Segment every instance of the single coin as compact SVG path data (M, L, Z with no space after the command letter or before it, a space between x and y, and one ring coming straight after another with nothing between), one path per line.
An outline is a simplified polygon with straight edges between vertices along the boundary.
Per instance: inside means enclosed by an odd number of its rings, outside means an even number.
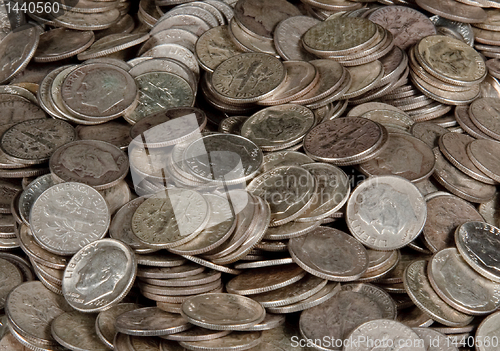
M199 179L205 182L209 182L231 184L237 184L252 178L258 171L263 159L263 154L259 147L249 140L243 137L230 134L215 134L205 136L193 142L185 149L183 158L186 162L187 169L195 176Z
M15 161L27 164L38 164L46 162L58 147L75 140L75 129L68 123L60 120L48 119L35 119L21 122L13 126L3 133L0 139L0 146L5 154L10 157Z
M174 247L186 243L196 237L205 227L209 219L209 206L206 199L202 195L195 191L186 189L170 189L158 193L148 199L138 207L132 218L132 231L145 246L161 248Z
M299 16L301 14L298 8L286 1L282 0L271 3L269 3L263 0L254 1L244 0L239 0L234 7L234 17L242 26L247 31L255 35L267 38L272 38L272 34L277 24L281 21L293 16Z
M0 307L2 310L5 306L5 302L8 295L15 287L23 283L23 276L21 271L12 263L0 257L0 278L3 283L0 290Z
M428 265L428 272L429 280L435 291L442 299L453 307L462 312L471 315L482 315L489 314L496 310L500 302L499 296L500 292L500 288L499 284L485 278L470 267L465 260L462 259L456 248L447 248L436 253Z
M61 87L62 102L69 111L79 117L91 121L96 118L113 118L118 117L134 105L137 101L138 89L132 76L126 71L116 66L102 63L95 63L80 66L67 75Z
M224 293L212 293L208 294L203 294L191 297L184 301L182 307L182 316L191 323L201 327L213 330L241 330L259 323L264 320L265 314L265 309L258 303L249 298L239 295Z
M385 6L387 7L380 8L370 14L367 18L375 23L380 25L390 31L394 36L394 44L399 47L405 49L417 43L422 38L427 36L436 34L436 30L433 23L428 18L420 12L411 8L400 6Z
M318 53L337 56L354 52L361 49L370 44L370 40L375 38L377 33L377 26L372 22L363 18L350 18L338 17L331 20L322 22L314 26L305 33L302 39L305 49L313 53ZM328 40L332 37L339 38L334 41Z
M356 280L364 274L368 266L368 256L364 247L351 237L345 233L335 229L326 227L320 227L307 234L290 239L289 250L292 257L297 264L310 273L321 278L340 282ZM329 245L324 245L325 242L329 242ZM323 250L328 247L328 250Z
M373 350L371 343L382 335L384 335L383 341L378 341L383 345L396 345L404 339L404 342L411 346L412 351L427 351L423 344L419 342L420 338L411 328L399 322L390 320L380 319L365 322L352 331L348 337L352 340L360 340L359 344L350 343L346 345L343 350L348 351L356 350L357 351L364 351Z
M277 59L270 55L259 53L244 53L230 58L219 65L214 71L212 78L213 89L224 98L224 100L243 103L248 103L253 102L267 98L284 80L286 71L282 63Z
M93 31L79 31L63 28L56 28L45 32L40 37L40 41L34 56L33 59L36 62L49 62L62 60L74 56L88 48L93 43L95 38Z
M470 203L450 194L450 195L437 196L427 200L427 210L428 214L425 225L423 229L423 240L427 247L433 252L437 252L445 248L455 246L455 229L462 224L471 221L484 221L483 217Z
M58 342L51 336L50 326L54 319L65 312L69 312L73 310L63 297L54 293L49 290L39 281L25 282L12 290L7 299L5 308L11 328L37 344L47 346L56 346Z
M262 332L233 332L220 338L204 341L192 341L194 342L183 341L179 342L180 346L190 350L209 351L226 351L245 350L249 350L258 345L262 342ZM167 351L164 348L163 351Z
M480 274L485 277L496 282L500 282L500 275L496 266L497 258L496 252L498 245L498 241L497 237L500 232L498 228L483 222L475 222L471 221L461 225L456 229L455 236L455 241L458 249L463 259L475 270ZM483 245L486 241L488 245Z
M248 270L233 278L226 284L226 288L229 293L244 295L250 295L262 293L274 290L293 284L303 278L307 274L304 270L296 265L290 263L290 265L267 267Z
M313 201L317 185L314 176L306 170L298 166L282 166L269 171L257 177L248 185L247 190L253 194L264 199L269 203L271 210L271 226L278 226L293 220L301 215ZM290 192L289 185L292 182L296 182L301 179L302 184L296 191ZM286 198L283 194L287 194Z
M107 310L103 311L98 314L95 322L95 326L98 336L103 343L110 348L112 348L114 338L117 333L115 326L115 321L118 316L126 312L134 310L140 308L140 306L136 304L132 303L123 303L116 305Z
M73 182L68 182L55 185L51 187L40 196L33 204L29 220L35 240L46 250L59 255L70 255L75 253L84 246L103 237L108 230L110 218L107 202L98 192L89 186Z
M466 146L467 154L472 162L478 169L489 177L493 179L498 183L500 180L500 170L496 162L497 157L497 153L500 148L500 143L496 141L488 140L473 140Z
M220 122L218 131L222 133L226 133L238 135L241 135L241 128L243 124L248 118L248 116L229 116Z
M89 350L104 351L108 349L100 340L96 332L96 316L91 314L83 313L76 311L64 313L55 318L51 325L51 331L54 338L60 344L72 350Z
M444 134L448 132L448 130L432 122L420 122L414 124L411 128L411 133L417 138L421 140L431 148L438 147L439 145L439 137Z
M454 133L450 132L442 135L439 140L439 146L442 153L453 165L466 174L471 177L485 183L493 185L497 183L480 170L475 165L469 157L466 150L469 143L470 143L476 139L464 134Z
M352 79L351 84L348 90L343 94L343 99L348 99L360 96L378 85L384 74L384 69L381 61L376 60L371 62L357 66L349 67L348 70Z
M57 149L51 157L49 164L52 173L59 179L65 181L73 181L83 183L91 186L98 190L100 190L111 187L116 184L125 177L128 171L128 159L124 152L115 146L106 142L94 140L81 140L68 143Z
M391 128L398 131L398 132L403 131L403 132L407 131L411 128L414 123L413 119L405 113L399 113L395 111L387 110L375 110L364 113L361 117L369 119L379 123L383 125L387 128Z
M374 157L382 151L382 147L387 141L387 132L385 128L378 123L359 117L347 117L324 122L315 127L307 133L304 139L304 148L307 155L314 159L342 166L356 164L360 163Z
M145 307L126 312L116 317L115 327L118 332L130 335L141 336L155 336L171 334L184 331L190 328L191 326L188 321L178 314L174 314L161 310L156 307Z
M359 165L361 172L369 176L394 175L400 176L413 182L420 181L429 177L434 170L435 161L432 149L423 142L414 137L400 133L389 133L389 137L386 148L375 158Z
M430 284L429 280L426 273L428 263L424 260L419 260L411 263L406 269L404 275L404 286L409 296L415 304L435 320L447 326L464 326L468 324L472 321L473 317L462 313L451 307L440 298L435 292Z
M22 72L34 55L39 43L40 35L42 31L40 27L34 24L30 23L18 28L14 31L10 31L2 40L2 45L0 51L0 85L8 82L17 75Z
M353 235L365 245L370 248L378 250L392 250L403 247L416 238L424 226L427 214L424 199L416 187L406 179L396 176L379 176L377 177L369 178L360 184L354 191L347 204L347 223Z
M70 260L64 274L62 289L64 295L70 305L75 309L82 312L99 312L108 309L117 304L125 297L132 287L137 271L137 264L133 251L126 245L116 239L101 239L84 247Z
M300 142L306 133L313 127L315 120L314 115L310 109L299 105L291 104L285 104L266 108L249 117L244 123L241 129L241 135L246 138L250 139L264 151L273 151L289 147Z
M486 338L491 338L491 341L500 336L498 329L498 323L500 315L500 312L496 312L485 318L478 327L476 332L476 336L477 340L486 340ZM476 346L478 351L493 351L496 347L492 345L485 345L487 344L482 342Z
M418 61L427 72L446 83L460 85L471 86L481 81L485 78L486 72L485 62L473 48L458 39L436 35L424 38L418 43L414 52L415 56ZM451 67L449 63L445 61L435 59L436 56L446 52L450 54L454 52L461 52L461 59L457 61L462 63L461 67L455 66Z
M494 139L500 140L500 129L496 121L498 114L497 110L500 100L495 98L479 98L470 105L469 112L470 117L473 123L484 133Z
M282 59L286 60L309 61L314 59L314 55L311 54L304 49L301 43L302 36L313 26L320 23L318 19L306 16L294 16L283 20L277 25L274 31L274 42L277 50Z
M192 106L194 102L194 93L188 81L175 74L167 72L148 72L140 75L135 78L139 92L139 101L137 107L129 112L125 113L125 118L129 123L134 124L149 115L168 109L178 107L184 107Z
M489 185L476 180L468 176L449 163L437 149L434 149L434 153L436 158L436 163L435 172L433 173L433 177L448 190L454 194L468 201L479 203L486 202L492 199L496 189L493 185Z

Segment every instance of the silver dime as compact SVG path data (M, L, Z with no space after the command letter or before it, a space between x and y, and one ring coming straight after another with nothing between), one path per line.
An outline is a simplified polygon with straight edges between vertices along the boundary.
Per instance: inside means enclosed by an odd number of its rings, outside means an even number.
M102 141L92 140L81 140L66 144L56 150L52 156L49 163L51 171L57 179L64 181L71 181L83 183L91 186L98 190L100 190L111 187L116 184L127 175L129 163L126 154L114 145Z
M123 313L116 318L115 327L118 332L130 335L143 336L155 336L173 334L189 329L191 326L186 319L179 315L160 310L156 307L146 307Z
M86 314L76 311L64 313L55 318L51 325L51 331L53 336L58 342L60 344L72 350L79 351L91 350L100 351L104 351L108 349L105 344L102 343L96 332L96 316L91 314Z
M474 315L481 315L491 313L497 309L500 302L500 285L483 277L470 267L460 256L456 248L447 248L436 253L428 264L428 271L429 281L438 295L446 302L458 310L464 313Z
M295 17L290 17L280 22L276 27L274 33L274 42L277 50L282 59L287 60L299 60L308 61L314 59L314 56L304 49L301 44L301 37L312 27L320 22L316 19L305 16L293 16Z
M121 149L125 149L130 144L131 140L130 135L129 137L130 126L128 123L124 123L117 121L111 121L95 126L91 126L77 125L76 130L77 138L81 140L99 140L107 142L116 146Z
M182 315L191 323L208 329L219 330L243 330L261 322L265 316L265 309L258 303L247 297L232 294L222 293L213 293L209 294L203 294L189 298L182 304Z
M20 270L12 263L0 257L0 282L2 282L0 289L0 309L4 309L6 299L11 290L12 290L23 282L23 276Z
M423 260L419 260L411 263L406 269L404 275L404 287L413 302L433 319L445 325L454 327L464 326L468 324L472 321L473 317L462 313L451 307L440 298L435 292L430 284L426 273L427 261Z
M65 297L70 305L75 309L82 312L97 312L105 310L119 303L131 289L136 275L137 265L133 251L127 246L121 242L113 239L102 239L84 247L70 260L64 274L62 289Z
M492 314L483 320L477 329L476 334L476 339L484 341L485 340L494 340L499 338L500 334L498 328L498 323L500 319L500 311ZM482 342L475 348L479 351L493 351L498 347L491 344Z
M240 183L253 177L257 172L262 163L263 158L262 151L251 141L243 137L229 134L215 134L205 136L193 142L185 149L183 157L186 163L187 169L196 177L205 182L210 182L231 184Z
M51 252L61 255L68 255L73 254L87 244L102 238L106 233L109 227L110 215L106 201L96 190L84 184L69 182L53 186L43 193L34 203L31 211L29 220L34 237L42 247Z
M47 289L40 281L34 281L21 284L10 293L6 303L6 313L12 328L25 337L39 344L47 346L54 346L58 344L51 335L50 326L53 320L62 313L72 311L71 307L62 296L56 294Z
M243 53L239 48L232 43L227 26L220 26L213 28L203 34L196 43L195 53L198 61L205 70L212 72L219 64L233 56Z
M407 180L397 176L381 176L367 179L355 189L347 205L347 223L353 235L365 245L375 250L392 250L403 247L416 238L424 226L427 214L424 199L416 187Z
M476 271L483 276L496 282L500 282L500 274L498 268L498 256L497 254L500 243L498 237L500 234L500 229L483 222L472 221L463 224L458 227L455 232L455 241L462 258Z
M356 280L364 274L368 266L368 254L362 245L349 235L341 231L332 228L324 227L319 227L304 235L290 239L288 247L292 257L297 264L310 273L321 278L340 282Z
M188 242L196 237L205 227L209 219L209 206L205 198L199 193L195 191L186 189L172 189L163 191L148 199L138 207L132 218L132 230L139 240L147 246L161 248L174 247Z
M262 342L262 332L233 332L225 336L213 340L189 342L185 341L178 342L181 346L195 351L226 351L245 350L249 350L258 345ZM164 348L163 351L167 351Z

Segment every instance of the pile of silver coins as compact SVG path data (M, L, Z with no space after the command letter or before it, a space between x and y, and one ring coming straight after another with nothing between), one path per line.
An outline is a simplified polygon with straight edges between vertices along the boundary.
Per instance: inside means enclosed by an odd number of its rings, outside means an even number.
M139 0L28 0L0 3L0 323L0 351L244 351L336 350L495 351L500 349L500 25L500 3L495 0Z

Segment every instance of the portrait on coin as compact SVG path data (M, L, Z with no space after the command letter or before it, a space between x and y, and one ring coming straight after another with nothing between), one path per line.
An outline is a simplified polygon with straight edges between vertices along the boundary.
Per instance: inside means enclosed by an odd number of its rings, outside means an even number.
M354 260L358 257L351 245L339 246L340 239L330 235L307 235L304 240L302 250L308 257L312 263L322 271L335 273L344 272L349 272L355 265Z
M412 143L402 138L398 138L394 144L390 146L391 148L383 152L383 156L378 157L376 160L380 169L386 170L392 174L399 175L408 172L415 174L419 174L424 159L424 155L418 151Z
M116 248L112 248L103 253L95 254L88 260L86 264L77 271L78 275L78 280L75 286L76 290L80 293L85 305L89 305L98 300L106 297L114 292L120 282L125 277L128 260L124 252Z
M125 95L127 90L127 78L119 72L115 71L108 70L104 71L95 71L83 77L79 87L77 88L76 93L80 98L82 104L97 109L99 113L105 113L113 107L123 101Z
M447 44L447 42L443 40L436 43L427 49L425 57L434 67L445 74L453 76L462 76L467 75L475 66L472 60L467 55L465 51L459 48L454 48Z
M408 195L396 190L388 184L378 184L378 185L368 187L357 200L360 205L358 206L359 216L366 224L370 226L380 235L386 235L395 236L401 233L407 226L411 226L417 219L416 215Z
M500 274L500 239L498 236L498 232L494 237L488 230L476 230L473 235L467 235L466 243L469 249L468 251L473 255L473 258L490 269L494 270Z
M64 152L61 158L61 162L64 167L70 171L75 173L80 177L90 177L98 179L111 171L111 172L120 171L119 166L111 153L90 145L84 148L78 145L73 146L69 146Z

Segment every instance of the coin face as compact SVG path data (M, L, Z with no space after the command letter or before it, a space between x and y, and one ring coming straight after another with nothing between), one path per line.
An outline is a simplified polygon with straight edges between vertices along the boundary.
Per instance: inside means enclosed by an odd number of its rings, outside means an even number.
M265 309L258 303L249 298L239 295L223 293L211 293L209 294L203 294L189 298L183 303L181 312L184 317L193 324L203 327L216 330L241 330L259 323L265 318Z
M488 176L496 181L500 180L500 170L496 162L497 153L500 148L500 143L495 141L485 140L473 140L467 147L467 154L474 165L481 171Z
M342 52L356 51L359 47L367 42L374 37L377 32L377 26L372 22L363 18L356 18L338 17L331 20L322 22L314 26L305 33L303 37L303 42L306 49L310 48L314 51L328 52L332 54Z
M232 43L231 38L227 26L218 26L204 33L196 43L196 56L202 67L209 71L213 71L219 64L233 56L243 53L241 50Z
M440 298L435 292L430 284L426 273L427 265L427 261L423 260L419 260L411 263L406 269L404 275L404 286L410 297L414 303L428 314L435 320L447 326L464 326L468 324L472 321L473 317L462 313L451 307Z
M304 138L304 149L309 156L315 159L338 165L344 165L360 163L369 155L375 157L374 152L380 147L383 142L383 138L386 131L384 127L377 123L364 118L356 117L347 117L324 122L313 128Z
M336 281L350 281L355 280L365 273L368 266L368 256L366 251L361 244L345 233L335 229L326 227L320 227L305 235L290 239L289 246L290 253L295 262L310 273L321 278Z
M500 334L498 330L498 323L500 319L500 312L496 312L484 319L482 323L478 327L476 334L477 337L486 338L491 338L491 339L500 337ZM482 344L477 347L479 351L493 351L496 347Z
M99 190L111 187L116 184L126 176L129 164L128 159L124 152L115 146L106 142L94 140L82 140L65 144L56 150L49 161L49 165L53 174L59 179L65 181L73 181L83 183L91 186Z
M203 196L196 191L185 189L173 189L158 193L154 196L148 199L138 207L132 218L132 229L134 233L142 242L148 246L157 247L172 247L186 243L192 239L205 228L209 217L209 207L207 202Z
M55 344L56 342L51 334L50 326L54 319L63 313L72 311L72 307L67 303L63 296L58 295L50 291L40 281L33 281L24 283L20 285L11 292L6 302L6 312L9 317L10 324L11 322L16 330L22 331L23 335L32 339L47 344Z
M116 305L105 311L99 313L96 319L95 325L99 338L107 345L113 345L113 341L116 334L115 321L118 316L123 313L136 309L140 308L140 306L136 304L132 303L122 303L117 305Z
M466 261L462 259L456 248L447 248L436 253L433 257L428 266L429 281L441 298L455 308L467 314L475 315L490 314L498 308L499 300L500 288L499 284L483 277L469 266ZM462 288L467 286L467 290Z
M448 195L437 196L427 201L427 208L428 216L423 231L423 238L426 245L432 252L437 252L445 248L455 246L455 241L454 237L456 228L462 224L471 221L483 221L483 218L471 204L457 197Z
M189 329L191 327L187 320L182 317L182 316L164 311L156 307L145 307L126 312L120 315L116 318L115 325L117 331L124 334L140 336L155 336L173 334Z
M251 178L257 173L262 163L263 157L261 149L251 141L246 138L239 136L227 134L214 134L205 136L195 141L188 146L184 152L184 160L189 171L198 178L206 182L214 182L218 183L225 182L229 184L241 183L243 181Z
M274 1L270 3L264 0L253 1L245 0L240 0L235 5L234 12L235 19L245 28L251 33L258 36L262 36L268 38L272 38L272 32L278 23L292 16L299 16L301 13L295 6L284 0Z
M427 36L436 34L436 30L433 23L428 18L420 12L411 8L400 6L386 6L371 13L368 17L368 19L382 26L391 32L394 36L394 44L400 48L405 49L416 43L422 38Z
M274 32L274 41L280 56L285 60L295 60L308 61L314 59L314 56L304 49L301 44L301 39L305 32L315 25L321 22L317 19L305 16L293 16L281 21L277 26Z
M365 245L373 249L382 250L392 250L403 247L416 238L424 226L427 214L424 198L415 186L405 179L397 176L381 176L367 179L355 189L347 205L347 223L353 235Z
M137 265L134 253L128 246L119 241L112 239L102 239L84 247L70 260L64 274L62 288L65 298L74 309L84 312L97 312L105 310L119 303L129 291L134 281L137 269Z
M58 120L44 118L25 121L17 124L8 129L2 136L0 140L0 146L4 152L15 160L29 164L34 164L46 162L57 148L69 142L75 141L75 130L69 123Z
M92 242L102 238L107 232L110 220L110 215L106 201L96 190L84 184L70 182L54 185L42 194L34 203L31 211L29 220L35 240L43 247L50 252L61 255L70 255L76 253L79 249Z
M498 270L496 251L499 245L498 238L500 230L492 225L482 222L467 222L458 227L455 233L455 239L458 249L464 260L475 270L482 275L493 281L500 282L500 274ZM484 245L485 241L489 245Z
M386 148L375 158L360 165L360 170L369 176L386 175L390 174L400 176L414 182L422 180L429 177L434 170L435 161L432 149L423 142L414 137L400 133L389 133L389 137Z
M307 108L299 105L289 104L285 104L264 109L256 113L246 120L241 129L241 135L251 140L265 151L272 151L289 147L299 142L314 124L315 120L313 112Z
M104 351L108 349L100 340L96 332L96 316L91 314L74 311L61 314L51 323L51 330L54 337L58 342L60 344L67 347L76 348L89 349L99 351Z
M214 71L212 78L212 83L216 92L225 98L232 101L251 102L261 100L265 98L276 89L285 77L285 69L282 63L277 59L270 55L258 53L247 53L235 56L221 63Z
M12 263L0 257L0 282L2 282L0 293L0 307L4 308L6 298L9 292L15 288L15 287L23 282L23 277L20 270Z

